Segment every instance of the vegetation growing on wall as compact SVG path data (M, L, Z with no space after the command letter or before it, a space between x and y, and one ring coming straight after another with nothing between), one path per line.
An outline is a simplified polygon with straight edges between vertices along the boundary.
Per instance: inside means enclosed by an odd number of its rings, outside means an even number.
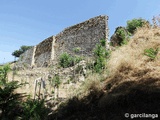
M119 45L126 45L127 44L129 40L130 34L125 28L121 28L121 27L117 29L116 34L117 35L119 39L121 39L119 43Z
M133 111L136 113L140 113L144 111L150 111L153 113L160 112L159 106L160 96L159 82L160 74L159 64L160 58L160 54L159 47L160 49L159 38L160 32L159 28L147 28L143 27L137 31L135 35L131 38L129 42L127 40L125 30L123 29L119 29L116 34L122 39L121 45L126 44L126 40L128 44L120 47L114 51L110 56L110 51L106 51L106 40L100 40L100 44L97 44L94 53L94 63L91 65L95 72L100 73L100 74L91 74L92 78L88 78L82 85L86 85L86 89L82 92L86 93L80 98L76 96L70 99L69 99L67 103L62 103L58 110L51 111L54 113L52 119L60 120L85 119L89 119L102 120L106 119L111 120L123 120L125 111L132 113ZM0 116L1 119L14 119L14 117L25 120L43 120L47 119L49 112L46 108L44 104L44 100L41 101L28 99L22 103L22 94L15 93L14 90L19 87L17 82L7 82L7 74L9 70L9 66L5 66L0 68L0 110L2 110L2 116ZM79 56L72 56L67 53L62 53L59 60L59 65L64 68L72 66L79 62L81 58L76 58ZM52 79L51 77L52 83L51 81L52 86L59 88L60 83L60 77L57 73ZM110 72L109 76L105 77L105 80L102 84L100 78L104 75L103 71L105 70L106 64ZM77 73L81 71L83 67L79 66L75 71ZM78 52L80 48L76 48L73 52ZM96 77L98 75L101 77ZM86 84L88 81L88 85Z
M53 113L53 118L60 120L80 119L109 120L125 120L125 113L141 113L149 111L153 113L160 113L160 107L159 103L160 99L160 88L159 90L160 71L159 67L160 63L160 51L158 50L160 47L159 41L160 35L160 28L154 27L156 28L148 27L142 27L137 30L135 34L131 38L127 45L122 46L118 49L114 50L110 56L110 60L108 62L107 66L109 70L110 74L103 83L99 83L102 85L100 90L95 89L95 86L98 85L97 81L100 80L95 77L95 73L91 75L94 76L90 79L88 79L84 82L88 82L91 80L95 79L96 83L95 84L89 83L92 85L92 89L88 91L87 96L84 92L83 97L77 97L78 95L70 99L68 101L66 104L62 104L57 111ZM96 56L98 57L102 55L103 51L99 44L97 45ZM158 118L158 114L153 114L150 119ZM102 76L103 74L98 75ZM82 96L81 93L79 95Z
M72 57L74 56L72 56L67 53L62 53L59 58L59 65L64 68L73 66L82 60L82 58L78 56Z
M94 71L97 72L102 72L103 68L104 70L107 62L108 57L109 58L110 51L107 51L106 48L106 41L104 40L100 40L100 44L97 44L95 49L94 52L95 61L94 66Z

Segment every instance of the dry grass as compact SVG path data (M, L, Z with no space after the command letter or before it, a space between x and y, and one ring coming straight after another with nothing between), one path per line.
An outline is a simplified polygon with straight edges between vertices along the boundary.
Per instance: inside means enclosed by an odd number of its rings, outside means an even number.
M102 91L102 82L100 82L101 76L95 74L89 77L79 91L79 96L76 96L69 100L65 105L61 107L54 113L52 117L58 120L73 120L78 119L83 120L81 119L92 120L125 120L124 113L160 113L160 103L159 105L160 98L160 88L159 90L160 82L160 51L159 51L155 60L151 60L149 57L144 55L144 50L151 48L160 48L160 28L152 28L146 27L138 30L134 36L127 45L123 46L112 52L112 54L108 65L110 76L103 84L105 87Z
M160 50L158 53L155 59L151 60L149 57L144 55L144 50L147 49L152 48L157 49L155 48L160 48L160 28L156 27L157 28L144 27L139 29L138 29L134 36L133 36L128 44L119 48L115 51L113 51L110 60L108 64L108 67L110 72L110 76L106 81L106 85L104 89L108 90L107 91L99 101L99 108L106 112L103 113L104 117L105 115L104 119L111 119L115 120L120 119L125 119L124 116L125 113L148 113L146 112L153 113L159 113L160 109L159 110L160 106L159 102L160 98L159 96L160 94L160 88L159 90L160 84Z
M84 82L84 83L79 86L79 88L74 90L74 91L73 93L73 89L71 93L71 98L76 96L77 97L80 99L81 99L86 96L92 92L97 92L101 91L103 87L102 88L102 84L100 80L103 79L101 78L103 77L98 74L91 74L93 75L89 75L85 81Z
M139 29L138 29L134 36L133 37L128 44L121 47L112 53L108 66L110 73L110 77L113 78L119 77L119 79L117 78L116 80L137 80L141 78L139 77L143 77L145 76L149 78L149 77L160 78L160 50L158 53L156 59L151 61L149 57L144 55L144 50L147 49L152 48L157 49L155 48L160 48L160 28L152 28L144 27ZM115 79L110 79L114 81Z

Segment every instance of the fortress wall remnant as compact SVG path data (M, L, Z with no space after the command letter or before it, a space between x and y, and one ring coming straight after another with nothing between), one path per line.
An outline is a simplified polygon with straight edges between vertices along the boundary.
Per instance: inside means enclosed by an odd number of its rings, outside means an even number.
M51 57L52 46L53 36L52 36L48 38L43 41L36 46L35 54L34 59L35 60L34 63L36 67L42 67L47 66L50 61Z
M75 49L77 49L78 47L79 51L76 54L86 56L92 56L93 52L94 49L96 45L101 39L105 39L107 44L108 42L108 36L109 32L108 27L108 16L102 16L102 15L90 19L86 21L72 26L65 29L61 32L55 36L52 36L46 39L34 47L28 50L23 54L22 54L18 63L23 63L27 64L31 66L41 67L45 67L49 65L47 64L54 63L52 64L56 63L59 57L62 53L66 52L73 55L74 54L75 54ZM21 57L23 58L21 61Z
M34 49L34 47L31 48L21 55L17 63L18 65L31 66L32 62L32 58Z
M55 56L58 58L59 55L65 52L66 52L70 54L74 54L74 49L79 48L80 50L78 53L82 55L91 56L92 56L93 50L98 42L102 39L106 39L107 42L108 38L108 22L107 24L108 17L106 16L98 16L94 18L92 18L86 21L70 27L66 28L66 29L55 36L56 41L55 44L56 44L54 48L55 50Z

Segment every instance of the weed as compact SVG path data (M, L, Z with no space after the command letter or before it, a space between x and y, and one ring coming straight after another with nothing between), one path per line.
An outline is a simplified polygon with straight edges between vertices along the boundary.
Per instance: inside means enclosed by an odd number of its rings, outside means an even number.
M144 55L148 56L148 58L149 56L151 60L154 60L156 57L158 53L159 49L159 48L154 49L152 48L148 49L145 49L144 51Z

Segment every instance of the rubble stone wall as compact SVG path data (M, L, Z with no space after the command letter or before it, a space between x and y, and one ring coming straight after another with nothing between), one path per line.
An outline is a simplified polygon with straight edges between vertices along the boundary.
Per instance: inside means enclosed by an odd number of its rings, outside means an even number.
M108 38L108 27L107 23L108 17L106 16L97 16L99 17L92 18L86 21L73 26L67 28L55 36L56 41L55 45L56 43L54 50L55 48L55 55L58 59L58 57L61 53L66 52L72 54L76 53L75 52L75 49L79 49L79 51L77 53L81 55L91 56L94 48L95 48L96 44L102 39L106 39L107 42Z
M24 59L19 61L22 63L26 63L32 66L41 67L49 66L48 65L51 61L52 63L57 61L57 60L62 53L66 52L70 54L75 54L83 56L92 56L93 50L94 49L96 45L101 39L105 39L107 44L108 36L108 17L106 16L97 16L81 23L75 25L67 28L55 36L52 36L46 39L33 48L32 48L24 53L24 54L20 56Z
M34 59L35 59L34 63L36 67L43 67L48 65L51 58L52 44L53 40L53 36L52 36L48 38L43 41L36 46L35 54Z
M21 55L17 63L17 64L23 66L21 65L26 66L31 66L33 53L34 49L34 47L31 48Z

